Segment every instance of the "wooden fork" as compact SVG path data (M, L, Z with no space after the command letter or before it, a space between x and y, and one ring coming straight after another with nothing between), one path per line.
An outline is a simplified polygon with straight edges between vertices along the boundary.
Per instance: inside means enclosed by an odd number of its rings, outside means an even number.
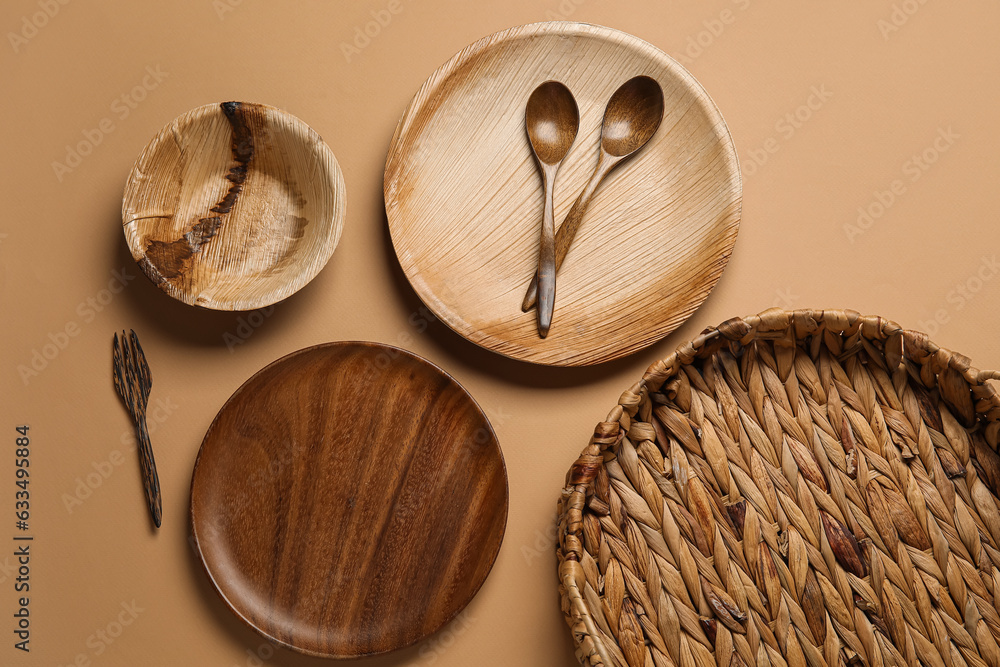
M114 338L113 357L115 386L134 422L146 500L154 523L157 528L161 526L162 506L158 477L146 423L146 410L151 387L151 377L148 364L135 332L131 329L128 337L123 330L120 340L116 332Z

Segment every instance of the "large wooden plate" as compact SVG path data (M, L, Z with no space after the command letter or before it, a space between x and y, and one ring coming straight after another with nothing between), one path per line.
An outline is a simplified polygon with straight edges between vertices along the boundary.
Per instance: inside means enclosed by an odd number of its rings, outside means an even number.
M466 605L481 587L499 551L507 517L507 479L501 451L487 418L462 386L434 365L406 351L373 343L332 343L302 350L276 361L253 376L226 403L207 432L193 473L191 510L194 538L205 569L224 601L239 617L269 639L309 655L344 658L382 653L409 645L439 629Z
M299 119L279 109L262 104L231 102L206 105L184 113L166 126L147 145L137 159L126 185L122 207L123 228L131 253L147 277L169 295L188 304L219 310L251 310L281 301L308 283L326 264L339 241L345 213L345 187L341 170L331 150L316 132Z
M723 118L701 85L672 58L640 39L612 29L573 22L551 22L513 28L478 41L457 54L426 81L403 114L392 141L385 170L384 193L390 231L397 256L413 288L436 315L463 336L488 349L518 359L552 365L584 365L610 360L643 348L674 330L703 302L720 277L735 243L740 218L742 187L735 148ZM641 153L609 176L597 192L559 275L552 331L544 341L537 336L534 312L521 313L520 304L537 263L543 189L524 130L524 105L535 86L551 78L565 83L576 97L581 115L580 132L555 182L556 224L562 221L596 165L603 108L615 89L627 79L642 74L656 78L665 92L665 115L659 131Z

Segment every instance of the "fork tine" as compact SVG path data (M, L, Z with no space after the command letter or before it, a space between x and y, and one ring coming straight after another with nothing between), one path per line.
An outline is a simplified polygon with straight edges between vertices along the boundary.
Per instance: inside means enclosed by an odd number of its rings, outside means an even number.
M122 372L122 356L121 345L117 334L115 332L113 342L113 354L114 376L115 385L120 395L121 394L124 386L124 378Z
M137 364L141 384L145 387L151 385L151 373L143 350L136 334L133 329L131 332L131 341L134 345Z
M128 372L130 365L129 345L124 331L122 331L121 346L122 357L123 377L127 377Z
M148 378L148 366L145 362L145 358L137 337L133 332L129 342L132 344L132 349L137 398L141 403L145 403L148 396L151 385Z
M123 347L126 353L126 369L131 391L134 395L136 389L137 372L136 365L136 352L132 342L123 329L122 335Z

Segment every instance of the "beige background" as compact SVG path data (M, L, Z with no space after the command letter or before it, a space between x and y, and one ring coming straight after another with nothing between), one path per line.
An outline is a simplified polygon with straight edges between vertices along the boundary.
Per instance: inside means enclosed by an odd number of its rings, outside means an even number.
M851 5L749 0L614 2L603 0L483 3L401 0L387 24L356 53L343 50L388 2L209 0L161 3L6 0L0 10L2 84L0 188L7 211L0 219L0 292L3 306L0 435L0 665L123 665L315 665L321 661L270 649L223 608L188 549L186 513L191 466L208 423L235 387L265 364L300 347L336 339L368 339L402 345L445 367L462 382L487 410L503 445L511 484L510 518L501 555L485 587L459 620L420 646L364 663L373 666L572 665L572 645L558 609L552 534L554 506L565 473L598 421L647 365L708 325L770 307L839 307L886 315L972 357L978 367L999 367L996 186L1000 163L1000 48L996 45L1000 10L992 1L881 0ZM656 346L620 362L578 371L538 368L502 359L465 342L438 322L428 324L390 249L382 204L382 168L393 128L409 98L432 71L467 43L512 25L557 18L594 22L629 31L679 58L707 88L730 125L746 175L743 223L732 261L713 295L682 329ZM274 309L247 339L238 315L201 312L172 301L142 278L125 249L119 213L123 184L138 151L168 120L197 105L231 99L258 101L284 108L312 125L334 149L348 186L348 216L341 244L327 268L306 288ZM153 436L165 501L163 530L150 533L127 418L109 380L111 332L129 326L139 331L154 373L153 400L163 401ZM29 657L13 649L14 426L28 422L32 439L32 651ZM110 645L98 637L133 600L142 611ZM111 472L89 496L68 509L65 501L96 467ZM35 377L19 373L53 338L65 344ZM69 171L52 166L88 136L101 141ZM121 270L134 277L120 293L102 292ZM858 227L859 207L872 209L873 219ZM144 78L133 109L122 102ZM932 162L925 171L912 160L925 152Z

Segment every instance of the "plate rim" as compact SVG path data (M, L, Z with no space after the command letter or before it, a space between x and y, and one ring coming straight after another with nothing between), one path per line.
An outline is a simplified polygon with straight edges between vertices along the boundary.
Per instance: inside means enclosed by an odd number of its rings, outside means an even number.
M389 344L375 341L347 340L321 343L305 347L279 357L255 372L234 391L216 413L200 444L191 473L187 515L190 526L190 538L202 571L207 575L213 589L232 613L249 628L273 643L301 654L327 659L348 660L388 654L413 646L438 632L454 620L477 596L494 568L505 539L510 506L510 483L502 447L491 422L482 407L465 387L449 373L436 364L415 352ZM462 603L436 627L409 642L386 650L355 654L338 654L315 651L292 644L274 636L246 617L226 594L213 574L206 560L197 531L197 522L194 506L194 497L197 474L205 444L215 428L222 412L261 375L278 365L292 358L319 350L333 347L359 347L397 352L427 366L444 377L464 394L482 417L494 444L500 465L499 469L504 485L503 517L497 533L497 544L489 558L490 563L481 580Z
M215 300L199 304L198 294L178 290L168 283L155 281L147 275L141 263L145 256L134 246L128 233L129 227L142 218L128 219L126 207L133 191L142 187L134 184L144 173L142 167L146 165L152 150L158 146L179 122L200 121L209 114L219 112L223 102L210 102L184 111L166 123L142 146L126 178L122 196L121 217L126 246L143 275L167 295L180 302L201 309L228 312L243 312L271 306L292 296L314 280L329 262L341 239L346 219L347 192L343 171L331 147L315 129L299 117L281 108L266 103L237 100L240 105L257 108L287 121L301 138L312 137L313 153L319 153L330 168L329 186L333 195L333 208L329 224L330 232L316 257L315 270L300 274L295 280L286 282L281 290L274 290L267 297L241 301L232 299L222 302Z
M539 366L564 367L586 367L610 362L635 354L665 338L681 327L713 293L734 252L742 221L743 197L743 177L738 154L732 133L717 104L702 84L677 60L658 47L630 33L611 27L586 22L561 20L536 22L510 27L478 39L460 50L430 74L413 95L400 116L389 144L383 174L383 197L390 238L397 261L410 286L425 305L456 334L482 348L506 358ZM532 36L562 33L607 39L627 48L642 50L660 62L683 82L685 87L703 96L704 105L732 159L735 210L730 231L723 235L723 239L733 238L725 252L720 254L719 269L709 273L706 292L673 327L645 342L609 348L590 349L586 354L576 354L569 358L557 356L551 360L519 355L489 344L494 340L510 343L509 339L500 338L469 325L460 318L452 317L453 309L446 308L438 297L424 288L424 281L416 281L403 263L398 234L394 233L395 195L391 178L402 155L396 146L422 108L433 96L434 89L451 76L472 57L504 42Z

